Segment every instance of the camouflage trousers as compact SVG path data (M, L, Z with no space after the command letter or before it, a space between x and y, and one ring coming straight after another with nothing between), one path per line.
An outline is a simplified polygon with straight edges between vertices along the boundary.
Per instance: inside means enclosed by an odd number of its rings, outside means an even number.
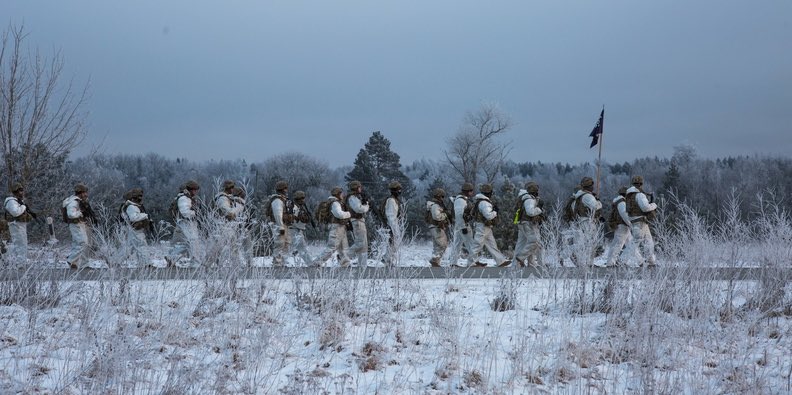
M90 246L89 229L87 224L83 222L77 223L69 224L69 228L72 240L70 253L67 259L70 265L80 268L87 266L90 250Z
M649 226L645 221L639 221L633 223L631 227L632 235L638 247L639 247L644 260L650 265L656 264L656 258L654 250L654 243Z
M444 228L434 227L430 227L430 232L432 236L433 244L433 248L432 259L439 262L444 254L448 246L448 239L447 234Z
M320 266L333 256L336 251L339 255L340 261L340 266L349 266L350 260L347 255L348 243L346 233L346 226L342 224L328 224L328 240L326 248L317 260L317 265Z
M191 264L198 264L199 259L203 256L200 244L200 234L197 225L194 221L183 219L177 220L177 226L173 238L173 246L168 255L170 260L174 262L180 259L192 260Z
M310 265L313 261L309 254L307 250L307 243L303 228L290 227L290 230L292 242L291 246L292 248L292 252L297 254L304 262L305 265Z
M543 249L541 241L540 225L526 221L523 221L518 224L518 237L514 252L516 259L526 264L539 265L543 264L542 255Z
M129 256L133 256L139 265L147 265L151 263L146 238L145 230L137 230L127 225L127 244L129 248Z
M616 265L618 259L624 247L631 240L631 231L630 227L624 224L618 224L614 233L607 260L607 266L612 266Z
M473 233L471 227L467 224L461 227L455 227L453 233L453 237L451 245L451 253L449 259L450 265L456 265L461 255L462 257L462 251L463 247L466 248L469 254L473 251Z
M290 233L281 227L271 223L271 232L273 240L273 266L283 266L285 263L285 259L289 253L291 241ZM285 231L281 235L281 230Z
M27 260L28 248L27 223L18 221L9 221L8 224L11 237L11 248L9 248L9 256L10 260L23 265Z
M492 227L486 225L480 222L475 222L475 233L473 239L473 248L468 257L468 264L471 265L479 261L481 253L485 247L495 260L496 264L500 264L508 260L499 250L493 233Z
M364 218L362 219L353 219L351 220L354 243L350 248L352 253L356 255L358 261L357 266L367 266L368 254L368 243L366 223Z

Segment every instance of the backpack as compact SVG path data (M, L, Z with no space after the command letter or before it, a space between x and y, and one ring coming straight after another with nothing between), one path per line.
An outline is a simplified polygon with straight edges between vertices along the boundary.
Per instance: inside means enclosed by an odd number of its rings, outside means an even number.
M567 200L564 205L562 213L562 220L567 223L574 221L578 217L575 209L577 204L580 197L576 197L573 193Z
M171 216L171 217L174 221L179 219L180 217L180 213L178 207L178 201L180 197L185 195L183 193L179 193L171 202L170 206L169 207L169 212Z
M463 215L462 215L464 223L467 224L471 222L474 219L475 215L475 210L477 209L477 205L471 203L469 198L464 198L466 202L466 205L463 211Z
M316 212L315 216L318 224L328 224L332 222L332 216L331 207L332 203L339 200L334 198L330 198L319 203Z
M623 224L623 221L621 217L618 212L618 204L624 201L624 198L623 198L613 203L612 202L610 214L608 220L608 224L611 230L615 230L619 224Z

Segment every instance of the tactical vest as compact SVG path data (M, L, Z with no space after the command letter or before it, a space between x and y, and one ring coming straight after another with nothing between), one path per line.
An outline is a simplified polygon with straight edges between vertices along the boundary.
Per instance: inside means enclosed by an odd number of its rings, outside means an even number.
M284 225L288 225L292 224L294 220L293 211L293 207L290 201L283 196L279 194L270 195L270 199L267 205L266 210L266 214L267 218L274 222L274 216L273 212L272 207L273 202L277 199L282 200L284 208L282 219Z
M195 203L195 199L187 193L180 192L176 197L171 203L170 210L171 215L174 220L183 219L187 219L182 216L180 211L178 207L178 200L183 196L189 198L191 203L190 205L191 209Z
M311 223L311 215L305 204L301 204L303 205L297 205L296 208L298 209L298 213L295 217L296 221L302 223L307 224Z
M332 206L333 202L338 202L341 207L341 211L347 211L346 206L342 201L332 196L329 200L330 204L328 208L329 210L330 223L336 224L345 225L349 223L349 219L342 219L335 216L332 212Z
M121 216L134 230L140 230L147 229L150 223L150 219L147 218L142 220L136 221L135 222L127 221L128 216ZM120 209L120 213L125 214L129 206L134 205L128 201L124 202ZM139 209L141 213L146 213L145 207L141 204L135 204Z
M16 217L13 216L6 210L4 205L5 218L7 222L29 222L33 219L31 215L28 211L27 208L23 213ZM23 205L16 197L10 199L16 200L18 204Z
M543 222L544 218L543 214L532 216L528 216L525 210L525 201L529 199L534 199L539 206L539 198L533 196L528 193L526 193L519 196L517 212L518 214L517 222L527 221L532 223L539 224Z
M359 200L361 199L360 194L350 194L345 197L344 204L345 207L349 208L349 213L351 214L351 218L354 219L360 219L364 218L364 214L356 212L354 209L350 208L349 201L349 200L352 196L356 196Z
M588 192L582 194L575 199L575 203L574 208L576 218L585 217L590 217L592 213L588 206L585 205L582 201L583 198Z
M483 215L481 211L480 206L481 202L487 201L491 203L490 199L477 199L473 206L475 206L474 219L477 222L483 223L486 226L493 226L497 224L501 215L498 215L491 220L487 220Z
M612 204L609 218L608 223L611 229L615 229L619 225L626 225L620 215L618 211L618 204L625 201L625 197L620 196L616 201L612 202Z
M395 196L391 196L383 200L381 207L382 216L386 224L388 220L386 210L388 200L392 198L396 202L397 218L401 218L403 214L401 208L401 203L399 198Z
M443 229L448 225L448 219L441 221L435 220L432 214L431 206L426 208L425 213L425 219L427 224ZM445 207L442 201L438 202L435 198L430 201L441 208L441 213L446 213ZM446 215L447 219L449 217Z
M652 220L656 217L654 211L647 212L643 212L638 204L637 200L637 196L638 192L631 192L626 195L626 207L627 213L631 218L636 217L641 217L632 221L645 221Z

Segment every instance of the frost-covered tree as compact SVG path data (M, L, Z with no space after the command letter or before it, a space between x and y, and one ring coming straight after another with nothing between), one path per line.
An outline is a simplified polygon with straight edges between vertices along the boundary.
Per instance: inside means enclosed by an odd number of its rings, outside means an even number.
M75 89L70 81L61 81L65 61L58 51L48 59L36 50L30 50L25 44L26 34L23 27L11 27L3 33L0 45L0 154L3 160L7 186L17 181L26 185L43 174L61 171L57 164L82 140L86 116L82 108L87 94L87 88Z
M508 115L502 111L494 104L484 103L475 111L470 111L466 114L457 134L448 141L449 146L445 154L447 160L462 182L470 182L474 183L482 179L491 184L500 172L500 168L508 152L508 145L497 140L512 127L512 122Z

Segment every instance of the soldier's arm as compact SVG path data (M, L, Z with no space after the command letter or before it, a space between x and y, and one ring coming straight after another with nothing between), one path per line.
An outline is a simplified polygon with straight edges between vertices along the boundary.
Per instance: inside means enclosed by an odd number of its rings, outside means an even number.
M638 193L636 196L636 201L640 209L644 212L648 212L653 211L657 209L657 205L654 203L649 203L648 199L644 193Z

